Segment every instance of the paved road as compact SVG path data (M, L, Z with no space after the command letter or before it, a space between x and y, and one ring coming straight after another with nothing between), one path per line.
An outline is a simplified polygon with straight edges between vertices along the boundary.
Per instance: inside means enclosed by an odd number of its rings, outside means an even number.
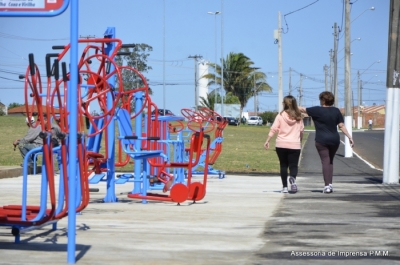
M353 132L353 136L355 140L355 146L354 151L364 159L374 166L379 169L383 169L384 144L384 131L366 131L362 132Z

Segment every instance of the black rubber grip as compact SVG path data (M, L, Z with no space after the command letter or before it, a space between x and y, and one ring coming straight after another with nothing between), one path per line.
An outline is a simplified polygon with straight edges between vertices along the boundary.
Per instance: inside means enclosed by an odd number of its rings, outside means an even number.
M118 51L117 56L127 56L131 55L131 52L119 52Z
M58 139L62 140L66 138L66 134L62 132L60 132L56 134L57 138L60 138Z
M46 56L53 57L58 57L59 55L59 53L49 53L47 54L46 55Z
M51 77L51 60L50 62L51 57L47 55L46 54L46 59L45 57L46 63L46 71L47 77Z
M122 43L121 48L133 48L137 45L135 44L123 44Z
M124 139L138 139L138 137L136 136L125 136Z
M210 139L210 135L206 134L204 134L204 138Z
M42 131L42 132L39 133L39 137L43 139L46 139L47 137L47 133Z
M53 50L58 49L62 49L62 50L66 47L64 46L52 46L52 49L55 49Z
M29 54L29 63L31 76L35 75L35 65L34 60L34 56L31 52L31 54Z
M64 82L68 81L67 71L66 64L65 62L62 62L62 70L63 80Z
M147 137L147 140L160 140L160 137Z
M56 81L57 80L58 80L60 76L59 73L59 60L57 59L54 60L53 68L54 72L53 73Z

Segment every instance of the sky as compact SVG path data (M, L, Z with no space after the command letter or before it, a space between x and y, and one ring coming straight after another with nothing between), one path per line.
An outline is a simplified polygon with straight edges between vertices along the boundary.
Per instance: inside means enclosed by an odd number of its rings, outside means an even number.
M291 79L292 95L299 97L300 73L304 76L301 84L303 92L302 105L307 107L319 104L318 97L319 93L325 90L324 64L330 67L330 50L334 48L333 26L336 21L341 31L339 36L338 57L339 107L344 106L344 9L344 0L116 0L112 1L100 0L80 0L79 5L79 37L102 37L108 27L115 27L117 37L125 43L144 43L152 46L153 50L148 58L148 63L153 69L144 74L153 90L152 100L161 108L169 109L177 115L182 108L190 108L194 106L195 98L194 93L194 60L190 56L200 55L206 61L213 62L232 53L242 53L251 59L256 67L267 75L267 82L272 88L272 92L264 92L258 96L259 112L272 111L278 109L278 47L274 38L274 30L278 29L278 14L281 13L282 41L283 96L288 95ZM57 17L0 17L0 102L8 106L11 102L24 103L24 84L17 75L24 74L28 65L28 54L32 52L43 76L45 72L45 54L56 52L50 48L54 45L65 45L69 43L70 33L70 8ZM362 105L368 106L385 104L386 96L386 76L388 49L389 10L390 0L353 0L351 6L351 85L354 106L357 106L358 95L357 88L357 71L361 74L360 78L364 83L362 91ZM254 101L251 97L243 111L254 111ZM223 12L217 15L207 14L216 11Z

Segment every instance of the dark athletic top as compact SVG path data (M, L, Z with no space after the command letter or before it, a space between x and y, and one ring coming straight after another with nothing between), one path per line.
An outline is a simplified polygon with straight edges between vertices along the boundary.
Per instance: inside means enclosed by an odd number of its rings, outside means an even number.
M306 111L309 116L311 116L314 122L316 131L315 141L322 144L335 145L340 145L340 138L337 127L338 123L344 123L343 117L338 108L334 107L324 107L316 106L314 107L306 108Z

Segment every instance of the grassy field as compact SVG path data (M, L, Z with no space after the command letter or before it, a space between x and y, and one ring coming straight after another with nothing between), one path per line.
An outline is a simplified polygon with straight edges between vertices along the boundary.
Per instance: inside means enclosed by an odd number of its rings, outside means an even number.
M263 126L242 126L227 126L224 131L224 140L222 146L222 152L213 167L216 169L223 170L229 173L279 173L279 162L275 150L275 145L274 138L271 142L270 150L266 151L263 146L270 128ZM12 143L15 139L23 137L28 129L25 123L25 117L20 117L0 116L0 165L18 165L23 161L18 150L14 151ZM304 141L309 134L305 133Z
M0 165L4 166L5 165L18 165L22 162L22 158L18 148L14 151L13 143L16 139L21 138L26 134L28 128L25 122L25 117L21 116L21 117L0 116Z

